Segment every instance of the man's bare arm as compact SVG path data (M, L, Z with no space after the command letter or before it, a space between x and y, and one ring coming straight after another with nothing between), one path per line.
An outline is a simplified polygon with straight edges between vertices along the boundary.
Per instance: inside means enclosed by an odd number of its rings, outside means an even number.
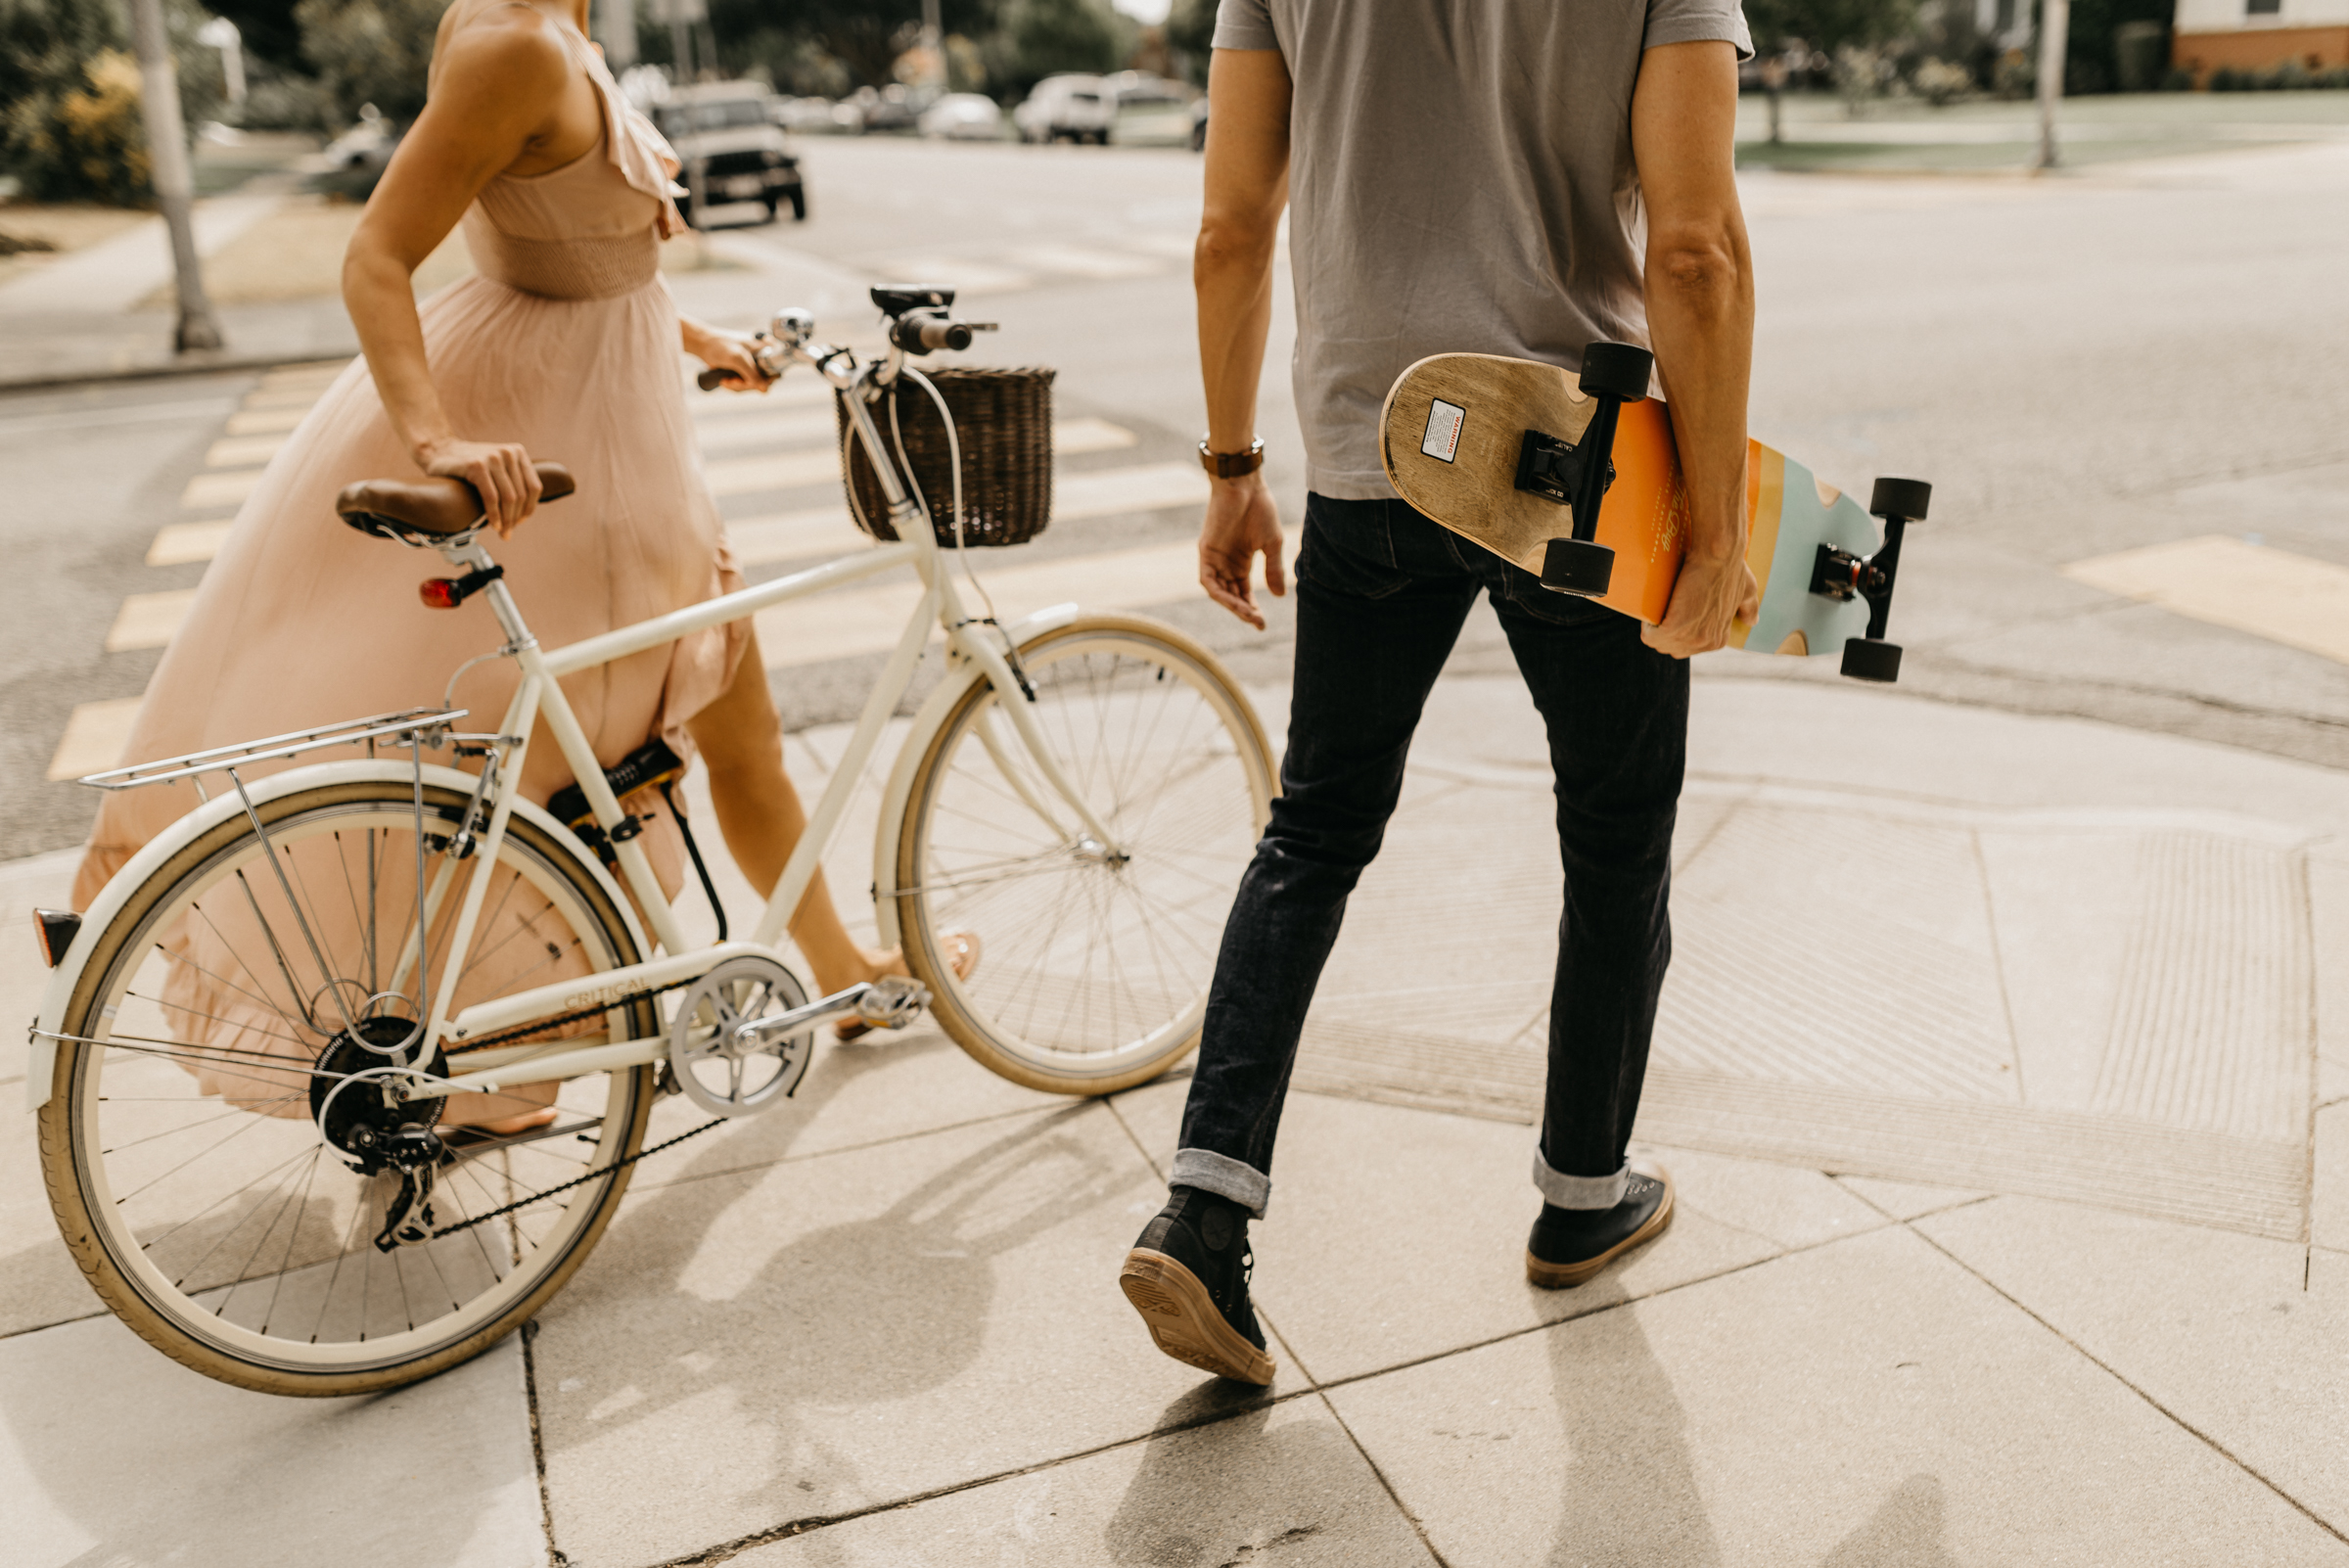
M1751 256L1734 179L1736 51L1727 42L1708 41L1658 46L1645 52L1632 106L1634 153L1648 219L1645 285L1650 334L1692 503L1689 548L1664 622L1642 632L1651 647L1680 658L1726 646L1734 621L1750 622L1759 609L1755 582L1744 562L1746 420L1754 317Z
M1216 50L1212 56L1203 216L1194 255L1200 355L1211 451L1245 451L1256 435L1257 396L1271 310L1272 264L1279 220L1287 199L1291 78L1278 52ZM1261 630L1266 624L1251 588L1254 557L1263 554L1267 588L1276 597L1286 593L1277 509L1260 472L1235 480L1215 479L1200 537L1200 579L1211 598Z

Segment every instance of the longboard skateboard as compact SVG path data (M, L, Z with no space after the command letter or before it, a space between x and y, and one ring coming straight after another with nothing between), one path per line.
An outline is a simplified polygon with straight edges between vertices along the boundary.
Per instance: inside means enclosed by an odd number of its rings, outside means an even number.
M1690 509L1666 406L1645 396L1651 361L1646 350L1625 345L1591 344L1580 377L1552 364L1483 354L1442 354L1415 362L1393 384L1382 414L1382 462L1401 498L1444 526L1541 576L1545 586L1584 596L1651 623L1663 620L1685 549ZM1762 591L1758 616L1731 632L1735 646L1791 655L1843 654L1843 674L1874 681L1896 680L1902 650L1884 639L1905 524L1924 518L1931 486L1911 480L1879 479L1867 510L1775 449L1749 439L1746 470L1747 562Z

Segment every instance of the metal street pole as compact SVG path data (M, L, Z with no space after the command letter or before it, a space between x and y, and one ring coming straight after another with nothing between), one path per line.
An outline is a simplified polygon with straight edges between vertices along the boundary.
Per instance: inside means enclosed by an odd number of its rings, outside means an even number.
M174 69L159 0L130 0L134 48L141 67L143 115L149 147L152 180L169 234L176 273L178 316L174 342L176 351L220 348L225 343L204 289L192 223L193 183Z
M943 31L941 18L941 0L923 0L923 15L921 44L932 62L936 72L935 85L943 94L948 85L946 64L943 51Z
M2042 0L2040 50L2036 86L2040 120L2040 147L2036 167L2043 170L2056 167L2060 161L2057 135L2057 116L2062 94L2068 36L2069 0Z

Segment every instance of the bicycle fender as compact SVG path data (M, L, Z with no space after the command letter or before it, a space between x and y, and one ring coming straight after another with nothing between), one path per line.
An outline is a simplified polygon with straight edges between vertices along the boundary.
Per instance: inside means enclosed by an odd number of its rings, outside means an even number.
M67 953L51 974L27 1042L25 1110L36 1111L50 1099L58 1041L48 1037L58 1032L97 941L141 886L187 844L245 811L234 790L199 806L149 842L108 882L93 900ZM350 782L389 780L407 786L417 773L408 762L379 760L319 763L288 770L246 786L255 807L302 790ZM510 810L573 849L621 913L641 956L652 952L631 900L575 834L541 807L517 796ZM430 763L421 769L423 783L470 794L479 781L475 775Z
M976 665L950 657L947 672L916 714L891 772L880 807L872 888L879 945L886 947L902 945L895 893L898 836L914 774L935 734L957 700L984 676ZM1002 627L1014 649L1042 634L1062 628L1080 619L1081 607L1073 601L1047 607Z

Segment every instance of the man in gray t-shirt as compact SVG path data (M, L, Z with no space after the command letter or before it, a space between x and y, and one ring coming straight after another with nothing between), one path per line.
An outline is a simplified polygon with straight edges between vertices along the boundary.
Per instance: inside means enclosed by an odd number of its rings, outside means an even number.
M1669 947L1669 852L1684 759L1688 656L1722 646L1756 599L1743 560L1744 419L1753 314L1750 261L1732 174L1737 61L1751 50L1736 0L1222 0L1214 40L1205 201L1194 269L1209 427L1200 457L1216 481L1201 532L1201 582L1211 597L1261 629L1252 580L1260 555L1268 591L1284 593L1279 514L1263 480L1255 421L1280 216L1287 208L1299 328L1293 374L1310 478L1298 576L1296 667L1280 797L1227 919L1165 1209L1140 1234L1120 1282L1166 1354L1222 1375L1267 1384L1274 1371L1249 1299L1247 1223L1265 1214L1274 1134L1307 1010L1351 892L1395 807L1412 729L1475 597L1489 594L1546 727L1556 783L1565 908L1548 1013L1548 1083L1533 1179L1543 1198L1524 1263L1535 1285L1576 1286L1670 1223L1670 1176L1627 1151ZM1390 384L1413 360L1448 350L1518 355L1574 367L1594 339L1651 344L1690 491L1690 547L1664 621L1653 626L1542 588L1533 576L1457 538L1396 499L1378 461L1378 415ZM1362 1193L1362 1244L1386 1245L1383 1193Z

